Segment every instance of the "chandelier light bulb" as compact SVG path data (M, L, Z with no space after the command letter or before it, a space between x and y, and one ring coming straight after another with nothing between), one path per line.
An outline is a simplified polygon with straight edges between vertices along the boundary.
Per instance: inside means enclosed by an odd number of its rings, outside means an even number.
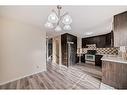
M71 30L71 26L70 25L66 25L62 28L65 30L69 30L67 31Z
M49 22L46 22L45 27L50 29L54 28L53 24Z
M62 21L62 23L67 24L71 24L72 22L72 20L71 16L67 15L66 14Z
M70 22L69 21L68 17L67 19L65 19L66 22Z
M58 25L55 29L56 32L62 31L61 27Z
M59 19L58 18L56 14L57 13L52 12L48 17L48 21L52 23L57 23Z

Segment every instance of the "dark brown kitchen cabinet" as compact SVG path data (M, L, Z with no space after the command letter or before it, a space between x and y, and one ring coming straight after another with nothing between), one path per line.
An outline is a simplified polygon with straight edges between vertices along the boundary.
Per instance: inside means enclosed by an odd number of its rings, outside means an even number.
M82 56L77 55L76 62L77 63L82 62L80 63L85 63L85 54L80 55Z
M73 35L66 33L64 34L62 34L61 37L61 44L62 58L62 64L66 66L68 66L72 64L76 64L76 58L77 54L76 56L77 52L77 37ZM68 43L69 42L73 42L73 44L70 44L70 49Z
M116 47L123 46L127 46L127 11L123 13L121 13L119 14L114 16L114 46Z
M102 59L103 55L95 55L95 66L100 66L101 67L102 66L102 62L101 57Z
M80 59L79 57L80 57L77 53L76 58L76 63L79 63Z
M81 62L84 63L85 63L85 54L82 54L81 58Z
M107 34L96 36L92 37L82 38L82 46L83 48L87 48L87 45L90 44L96 44L97 49L98 48L103 48L110 47L114 46L112 45L113 41L112 38L113 40L113 31Z
M104 61L102 61L102 82L115 88L120 89L127 89L127 64L122 63L118 62Z

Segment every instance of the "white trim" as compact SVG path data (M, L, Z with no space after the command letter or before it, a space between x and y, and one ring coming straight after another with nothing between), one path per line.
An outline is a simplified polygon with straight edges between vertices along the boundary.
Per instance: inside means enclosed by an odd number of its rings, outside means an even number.
M10 82L13 82L19 80L23 78L28 77L32 75L40 73L46 71L46 68L45 70L33 73L25 76L13 79L12 80L0 83L0 86L6 84Z

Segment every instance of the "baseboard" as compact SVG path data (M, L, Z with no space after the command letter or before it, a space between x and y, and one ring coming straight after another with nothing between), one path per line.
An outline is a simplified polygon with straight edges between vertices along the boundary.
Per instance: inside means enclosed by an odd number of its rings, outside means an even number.
M16 81L26 77L28 77L32 75L40 73L45 71L47 70L43 70L43 71L36 72L22 77L16 78L12 80L0 83L0 87L2 85L4 85L8 83Z

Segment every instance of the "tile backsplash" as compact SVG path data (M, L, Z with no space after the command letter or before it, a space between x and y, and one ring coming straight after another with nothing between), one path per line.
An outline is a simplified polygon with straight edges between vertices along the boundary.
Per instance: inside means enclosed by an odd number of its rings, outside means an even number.
M114 55L118 55L118 52L119 48L117 47L112 47L110 48L86 48L78 49L77 53L87 53L87 50L96 50L97 52L97 54L107 54Z
M118 55L118 49L120 48L115 48L117 47L113 48L97 48L96 50L98 54L107 54L114 55Z

